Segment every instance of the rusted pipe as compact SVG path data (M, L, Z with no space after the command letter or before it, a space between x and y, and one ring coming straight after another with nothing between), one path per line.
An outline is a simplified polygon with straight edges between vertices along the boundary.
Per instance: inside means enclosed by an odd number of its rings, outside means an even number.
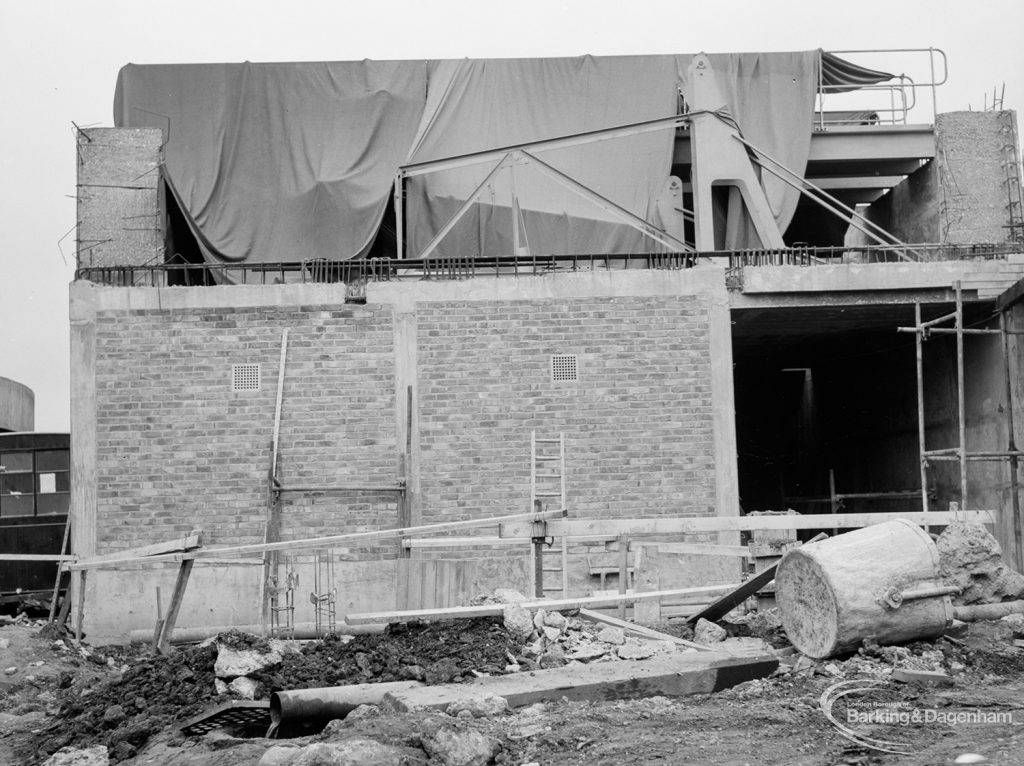
M231 630L260 635L263 630L262 625L228 625L217 626L176 629L171 640L171 644L197 643ZM334 632L341 635L379 634L383 632L387 625L382 624L350 625L338 625ZM299 640L319 639L315 624L311 622L296 623L291 634L287 636L283 635L277 637ZM147 643L152 641L153 629L132 630L129 635L130 643Z

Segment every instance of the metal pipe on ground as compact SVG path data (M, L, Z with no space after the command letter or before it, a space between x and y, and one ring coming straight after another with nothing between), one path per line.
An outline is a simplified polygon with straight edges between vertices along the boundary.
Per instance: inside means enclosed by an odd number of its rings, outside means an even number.
M222 633L234 630L255 635L261 635L262 625L226 625L180 629L176 629L171 640L172 644L198 643ZM339 625L334 632L343 635L362 635L383 633L386 624L366 624L364 625ZM302 640L317 639L316 623L307 623L297 623L291 638ZM130 643L148 643L152 641L152 629L132 630L129 635Z
M1013 614L1024 614L1024 600L1016 600L997 603L954 607L953 614L955 619L965 622L969 622L1001 619L1002 617Z
M284 723L301 721L308 724L325 724L331 720L344 718L354 709L364 704L380 705L386 693L404 692L423 685L416 681L402 681L398 682L371 683L343 686L272 692L270 699L271 732L275 732Z

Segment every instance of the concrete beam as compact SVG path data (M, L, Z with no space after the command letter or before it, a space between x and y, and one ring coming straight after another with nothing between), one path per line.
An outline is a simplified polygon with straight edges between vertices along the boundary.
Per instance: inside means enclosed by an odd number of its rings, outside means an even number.
M915 167L922 161L935 157L934 129L928 125L888 126L847 126L812 132L809 163L900 161L913 162ZM688 133L676 136L673 159L674 164L690 165L692 161L691 137Z
M501 676L480 678L468 683L421 687L385 695L383 706L399 712L421 708L446 709L451 703L490 693L503 697L512 708L567 698L573 701L640 698L654 696L683 696L713 693L746 681L767 676L778 667L778 659L771 656L737 657L724 653L680 652L645 660L631 660L572 666Z
M969 283L989 278L993 281L1005 279L1010 287L1024 272L1024 263L1016 256L1008 256L1007 260L916 262L824 265L808 267L796 266L744 267L742 276L743 294L774 293L834 292L910 290L948 288L956 281L965 282L965 288L971 288ZM1015 277L1015 271L1022 272Z

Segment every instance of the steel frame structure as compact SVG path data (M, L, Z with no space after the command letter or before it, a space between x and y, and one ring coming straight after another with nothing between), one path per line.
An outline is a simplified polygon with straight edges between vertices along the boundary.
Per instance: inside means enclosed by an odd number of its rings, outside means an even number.
M915 302L915 325L911 327L898 327L898 332L915 333L918 427L920 461L922 513L928 514L928 469L933 462L956 461L959 469L960 509L966 511L968 507L968 463L978 461L1009 461L1011 503L1015 549L1015 569L1024 570L1024 529L1022 525L1020 502L1019 464L1024 451L1018 449L1015 440L1015 424L1009 346L1009 336L1024 335L1024 330L1013 330L1010 326L1009 310L1006 306L999 309L999 328L965 328L964 323L962 284L956 281L953 286L955 293L955 307L953 311L926 321L922 321L921 304ZM964 340L967 335L1000 335L1005 397L1005 411L1008 437L1006 450L968 451L966 447L966 414ZM932 334L956 335L957 397L957 446L927 450L923 360L923 345Z

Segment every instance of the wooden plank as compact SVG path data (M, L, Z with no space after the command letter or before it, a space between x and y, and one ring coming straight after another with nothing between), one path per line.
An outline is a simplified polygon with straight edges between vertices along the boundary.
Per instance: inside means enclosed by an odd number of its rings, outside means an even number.
M406 538L402 540L402 546L410 550L482 546L512 546L522 544L525 540L509 538L504 538L497 536L480 536L476 537L426 538Z
M620 537L618 541L619 550L618 573L618 591L620 595L625 595L627 591L630 568L628 564L629 539L625 537ZM624 620L626 612L626 603L622 600L618 605L618 615L619 619Z
M399 559L397 562L396 575L396 609L401 610L405 610L409 609L408 600L409 567L411 563L411 559Z
M435 609L440 607L437 597L438 593L438 568L436 560L425 560L421 563L423 568L420 578L422 585L422 593L420 603L420 607L426 609Z
M376 540L420 534L429 534L447 531L497 525L503 523L518 521L555 519L564 516L564 511L555 510L536 513L522 513L498 517L449 522L411 527L380 530L270 543L199 549L186 552L144 557L135 557L110 561L97 560L92 558L64 566L70 571L103 568L114 568L127 563L146 563L176 562L222 557L241 556L269 551L287 551L324 549L360 541Z
M56 614L60 583L64 571L58 565L51 598L51 602L48 617L48 622L53 623ZM66 519L63 532L63 537L59 554L64 556L68 548L68 544L70 536L71 523L72 515L69 513Z
M493 535L486 536L441 537L435 538L406 538L402 540L403 548L412 550L446 548L469 547L531 545L531 537L505 537ZM611 542L617 537L613 533L603 535L590 535L562 537L569 544L591 542Z
M580 609L580 616L592 621L617 627L625 631L653 640L669 641L677 645L684 646L702 651L712 651L709 647L648 628L607 615L587 609Z
M160 637L157 648L160 653L166 653L169 649L179 611L186 589L194 561L190 559L181 562L169 605L160 633Z
M704 609L687 618L687 623L693 625L701 618L712 621L720 618L737 606L773 581L779 563L776 563L750 578L733 591L724 595ZM820 533L807 543L809 544L824 539L827 535Z
M86 560L91 562L118 561L128 558L148 557L155 555L192 550L201 547L202 535L202 530L194 530L183 537L167 541L92 557Z
M5 553L0 555L0 561L16 561L39 562L76 562L78 557L74 555L48 554L11 554Z
M541 702L568 700L577 701L640 698L654 696L682 696L713 693L746 681L769 676L778 666L778 658L772 656L738 657L716 652L678 652L643 660L627 660L570 666L523 673L478 678L468 683L421 687L385 695L382 707L401 712L422 708L445 709L452 703L490 693L503 697L514 708Z
M917 524L947 525L955 521L964 521L986 524L995 524L997 516L995 510L953 511L898 513L811 514L767 516L720 516L685 518L562 520L548 521L548 536L560 536L605 535L613 538L623 534L636 535L667 535L729 531L750 531L756 529L801 529L858 528L897 519L905 519ZM525 537L529 535L531 525L521 522L504 522L500 527L501 537Z
M616 606L623 601L629 602L696 594L711 594L736 589L736 584L717 584L706 586L671 590L628 593L624 595L617 595L560 599L546 599L523 602L517 605L530 610L543 609L555 611L565 611L590 607ZM502 615L507 604L455 607L443 609L423 609L402 611L348 614L344 621L349 625L380 623L404 622L418 620L471 618Z
M84 609L86 585L86 578L87 572L83 570L80 573L78 579L77 606L75 628L75 635L76 641L80 642L83 634Z
M630 543L630 550L646 545L655 546L660 552L690 555L729 556L748 558L750 554L748 548L742 545L727 545L707 543L665 543L649 540L635 540Z

